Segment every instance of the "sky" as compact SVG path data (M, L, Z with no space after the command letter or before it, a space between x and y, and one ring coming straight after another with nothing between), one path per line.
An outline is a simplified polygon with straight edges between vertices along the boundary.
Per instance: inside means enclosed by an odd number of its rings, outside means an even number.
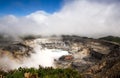
M13 14L17 16L21 16L29 14L38 10L43 10L47 12L52 13L60 9L63 3L63 0L0 0L0 15L3 16L1 15Z
M41 35L48 35L46 36L55 35L75 35L91 37L97 38L95 37L101 37L111 35L116 36L120 36L120 0L0 0L0 33L6 33L13 36L26 35L30 34Z
M23 16L29 14L38 10L43 10L49 13L54 13L55 11L59 11L62 7L65 2L71 1L75 1L75 0L0 0L0 13L1 17L3 15L12 14L18 16ZM90 1L97 2L95 1L102 3L109 3L120 2L120 0L88 0ZM81 0L77 0L76 1L80 1Z
M3 16L1 15L13 14L17 16L21 16L29 14L38 10L43 10L47 12L52 13L60 9L63 3L63 0L0 0L0 15Z

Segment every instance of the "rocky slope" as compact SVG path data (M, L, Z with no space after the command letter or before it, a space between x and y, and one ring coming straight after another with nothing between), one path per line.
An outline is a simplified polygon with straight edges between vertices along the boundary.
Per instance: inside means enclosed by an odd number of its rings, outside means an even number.
M103 78L115 78L120 77L120 45L116 43L106 41L97 39L93 39L84 37L74 36L61 36L63 37L58 37L42 38L34 40L25 40L27 41L13 43L13 42L6 46L6 45L1 47L0 54L1 58L4 55L8 55L14 59L20 60L20 61L24 60L25 57L30 58L31 56L34 52L34 47L36 44L36 43L40 45L41 49L52 49L61 50L66 51L70 54L64 55L62 56L57 59L54 59L54 61L55 67L60 68L72 68L77 70L82 73L87 78L94 78L98 77Z

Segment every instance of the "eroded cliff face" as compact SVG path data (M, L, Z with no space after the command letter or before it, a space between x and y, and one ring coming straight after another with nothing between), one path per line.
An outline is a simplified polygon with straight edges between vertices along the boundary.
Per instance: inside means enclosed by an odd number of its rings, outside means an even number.
M46 59L50 59L52 60L47 60L52 62L52 64L47 66L52 66L56 68L67 68L69 67L77 70L80 72L85 74L85 77L101 77L101 75L104 75L104 77L112 78L116 76L120 76L120 45L116 43L109 42L100 40L87 38L83 37L75 36L61 36L63 37L59 37L41 38L33 40L27 40L22 42L12 43L7 46L2 46L0 52L0 54L1 58L5 56L8 56L14 60L19 61L21 64L25 59L33 57L34 54L38 54L37 55L41 54L42 56L37 56L35 57L40 57L45 56L45 57ZM42 63L38 62L41 59L46 61L45 59L41 58L36 58L38 59L37 64L38 65ZM37 49L41 49L38 51L43 53L43 54L43 55L40 53L35 53L39 50L36 50L36 47L36 46L40 45L37 48ZM0 64L0 68L4 67L5 68L3 64L1 63ZM45 52L47 54L45 55L44 55ZM42 64L44 65L47 63ZM47 55L48 52L49 55ZM30 62L26 63L29 64L29 63ZM112 73L113 71L114 73L114 74ZM49 57L51 58L46 58ZM17 65L16 68L18 67ZM1 60L0 61L1 62L2 62ZM49 62L48 64L50 64ZM32 66L34 66L33 64ZM8 66L7 68L9 68ZM47 50L47 53L46 52ZM52 54L49 54L50 53ZM5 62L4 63L5 65ZM53 64L55 65L52 65Z
M72 49L71 51L72 51L72 55L73 55L74 59L71 60L71 62L70 66L85 74L86 77L91 77L93 78L93 77L97 78L95 77L106 78L119 78L120 76L120 64L119 66L120 60L120 45L116 43L105 41L98 40L96 39L92 39L77 37L76 36L72 38L73 37L68 36L67 38L66 36L64 40L70 42L76 45L71 45L71 47ZM73 54L73 52L72 50L73 50L75 51ZM73 48L72 47L75 47L75 48ZM76 51L75 50L76 49Z

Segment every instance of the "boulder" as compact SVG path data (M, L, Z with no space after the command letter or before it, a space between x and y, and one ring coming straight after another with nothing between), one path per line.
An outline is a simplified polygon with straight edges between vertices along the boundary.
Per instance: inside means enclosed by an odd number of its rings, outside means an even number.
M61 61L70 61L74 59L75 58L71 55L65 55L61 57L58 59Z

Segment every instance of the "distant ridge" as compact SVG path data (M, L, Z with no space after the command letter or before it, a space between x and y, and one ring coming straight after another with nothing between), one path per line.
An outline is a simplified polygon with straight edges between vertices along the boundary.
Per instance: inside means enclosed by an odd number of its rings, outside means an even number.
M120 44L120 37L112 36L105 36L107 37L98 38L100 39L109 41L116 42Z

